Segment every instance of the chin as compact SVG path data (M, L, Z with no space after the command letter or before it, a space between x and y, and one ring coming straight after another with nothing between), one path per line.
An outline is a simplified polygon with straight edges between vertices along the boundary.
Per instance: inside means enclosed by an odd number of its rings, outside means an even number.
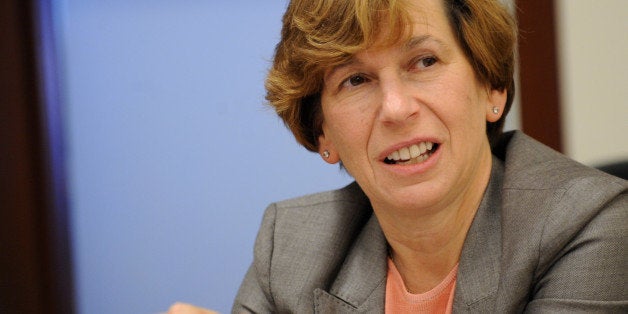
M386 204L387 203L396 208L401 208L411 210L415 209L428 208L432 207L437 204L442 198L442 194L439 190L432 186L427 186L427 183L422 183L412 186L404 187L382 193L387 196Z

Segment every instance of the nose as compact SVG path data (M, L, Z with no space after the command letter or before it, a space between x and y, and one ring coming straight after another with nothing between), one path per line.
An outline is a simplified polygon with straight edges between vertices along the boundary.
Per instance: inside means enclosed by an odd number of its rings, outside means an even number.
M419 112L419 103L412 97L410 87L407 82L404 82L403 79L396 75L385 79L381 79L380 83L382 98L380 117L383 122L387 124L402 124L418 116Z

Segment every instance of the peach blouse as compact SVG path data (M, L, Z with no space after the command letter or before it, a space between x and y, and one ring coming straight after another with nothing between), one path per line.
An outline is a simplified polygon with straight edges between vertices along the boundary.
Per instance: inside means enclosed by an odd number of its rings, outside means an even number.
M456 265L441 283L429 291L419 294L413 294L408 292L400 274L392 261L389 257L388 262L388 267L386 287L385 308L385 313L445 313L449 314L452 312L454 291L455 287L458 265Z

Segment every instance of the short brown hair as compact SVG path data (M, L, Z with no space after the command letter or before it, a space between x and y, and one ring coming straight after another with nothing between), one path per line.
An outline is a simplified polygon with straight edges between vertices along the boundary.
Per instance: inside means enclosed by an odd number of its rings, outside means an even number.
M372 46L382 24L388 25L389 33L385 37L390 44L403 38L410 20L407 0L292 0L284 14L281 39L276 48L274 60L266 81L267 99L294 135L297 141L310 151L318 151L318 138L322 133L322 111L320 103L324 70L347 61L356 53ZM507 90L507 99L502 117L497 122L487 122L487 136L492 144L502 132L504 121L514 99L514 49L516 42L517 27L511 16L498 0L443 0L446 13L457 40L480 81L492 89Z

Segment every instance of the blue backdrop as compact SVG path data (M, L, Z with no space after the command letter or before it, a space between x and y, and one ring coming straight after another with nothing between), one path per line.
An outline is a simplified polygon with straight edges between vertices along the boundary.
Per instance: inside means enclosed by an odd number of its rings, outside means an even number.
M264 102L263 80L278 38L285 1L115 0L61 0L53 2L60 74L62 111L64 115L77 303L78 313L155 313L166 310L172 302L180 300L228 312L239 284L252 258L252 246L264 208L271 202L308 193L339 187L351 181L349 177L299 146Z

